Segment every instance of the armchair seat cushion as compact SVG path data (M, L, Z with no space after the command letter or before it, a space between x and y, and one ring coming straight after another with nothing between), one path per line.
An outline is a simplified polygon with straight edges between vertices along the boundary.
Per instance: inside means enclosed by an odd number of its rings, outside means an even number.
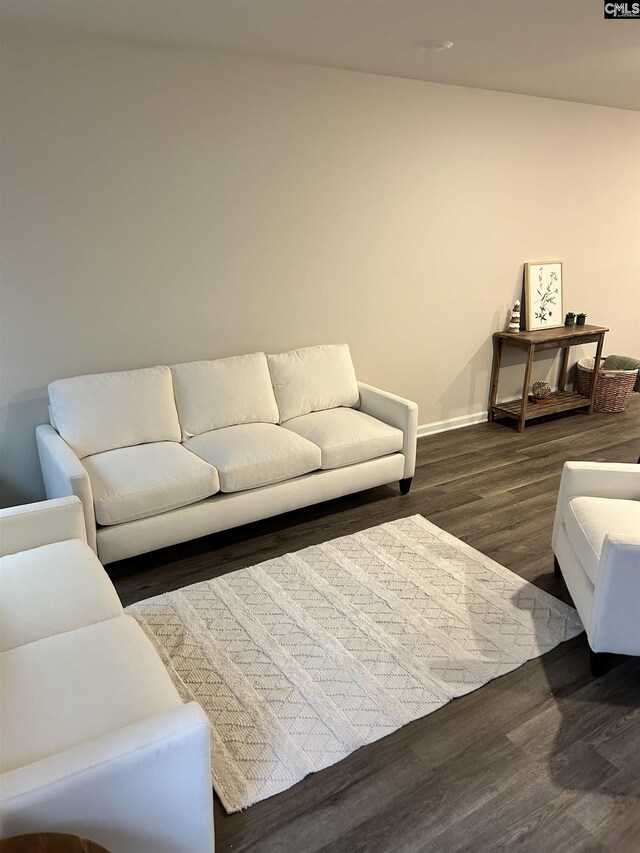
M566 505L563 519L568 537L579 560L591 582L596 583L604 539L607 534L614 535L638 534L640 530L640 501L623 499L578 496L569 500Z
M166 670L150 641L132 617L119 616L106 621L24 645L0 654L0 670L3 688L0 692L0 772L9 771L141 721L152 715L180 706L182 702Z
M0 652L53 635L70 631L122 615L123 610L115 589L94 552L85 542L78 539L70 539L23 551L0 558Z
M176 442L159 442L117 449L87 457L82 461L88 473L94 498L96 521L102 525L111 525L151 516L191 504L210 496L219 491L219 480L217 471L209 464Z
M236 425L207 432L189 439L185 443L185 447L215 467L219 474L221 491L227 493L241 491L279 482L308 473L320 467L321 459L320 449L309 441L274 424L255 423Z
M404 436L401 430L390 426L360 411L343 407L310 413L290 420L283 424L283 428L304 437L319 447L322 455L321 469L331 469L365 461L402 450Z

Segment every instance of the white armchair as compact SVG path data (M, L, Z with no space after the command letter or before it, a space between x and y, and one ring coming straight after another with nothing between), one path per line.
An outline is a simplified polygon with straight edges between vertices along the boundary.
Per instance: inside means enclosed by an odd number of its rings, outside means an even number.
M0 510L0 823L0 839L25 833L47 831L80 833L117 853L213 853L214 837L208 719L199 704L183 703L151 642L133 619L124 614L117 593L93 550L86 544L84 509L76 496Z
M606 669L606 653L640 655L640 465L621 463L567 462L564 467L557 504L552 542L556 574L562 574L585 628L590 648L593 675L601 675Z

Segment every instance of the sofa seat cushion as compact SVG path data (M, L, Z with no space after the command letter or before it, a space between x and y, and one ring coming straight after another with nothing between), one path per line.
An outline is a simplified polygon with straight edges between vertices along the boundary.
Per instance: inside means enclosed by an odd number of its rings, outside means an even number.
M24 645L0 654L0 670L3 688L0 692L0 771L6 772L91 740L182 704L176 689L150 641L132 617L123 616Z
M0 557L0 652L53 635L69 631L122 615L122 607L114 587L94 552L83 540L71 539Z
M563 519L568 537L589 579L595 585L597 578L604 539L607 534L619 535L636 534L640 531L640 501L632 500L579 496L567 501Z
M314 412L291 420L283 424L283 428L294 432L320 447L322 456L321 469L331 469L357 463L389 454L401 450L403 445L403 434L401 430L390 426L358 410L341 407L324 411Z
M321 461L320 449L304 438L278 426L270 424L243 424L211 431L192 438L185 442L185 446L217 469L220 479L221 492L237 492L286 480L308 473L319 468Z
M215 494L219 489L218 474L214 468L179 444L170 441L117 449L85 458L83 464L88 472L93 494L97 522L102 525L111 525L151 516L190 504Z

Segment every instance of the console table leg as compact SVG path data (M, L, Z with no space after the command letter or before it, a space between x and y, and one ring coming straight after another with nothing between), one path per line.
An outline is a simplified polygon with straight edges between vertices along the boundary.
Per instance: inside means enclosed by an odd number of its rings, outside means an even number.
M494 413L493 408L496 403L502 351L502 339L498 339L494 338L494 349L492 371L491 378L490 395L488 411L488 421L494 421Z
M530 383L535 345L528 347L527 361L525 370L524 383L522 395L521 409L518 430L519 432L523 432L525 427L529 388Z
M590 399L590 404L587 413L592 414L594 409L595 397L597 382L599 373L601 356L604 340L604 334L601 334L598 340L595 358L593 377Z
M558 391L564 391L566 386L567 373L568 363L569 347L563 347L561 353L560 367L558 385Z

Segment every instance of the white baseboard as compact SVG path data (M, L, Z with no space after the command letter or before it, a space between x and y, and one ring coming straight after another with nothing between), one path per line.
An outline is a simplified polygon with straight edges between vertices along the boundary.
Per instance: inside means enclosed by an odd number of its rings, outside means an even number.
M485 410L478 412L469 414L427 424L419 425L417 429L417 435L419 438L476 424L486 421L489 413Z

